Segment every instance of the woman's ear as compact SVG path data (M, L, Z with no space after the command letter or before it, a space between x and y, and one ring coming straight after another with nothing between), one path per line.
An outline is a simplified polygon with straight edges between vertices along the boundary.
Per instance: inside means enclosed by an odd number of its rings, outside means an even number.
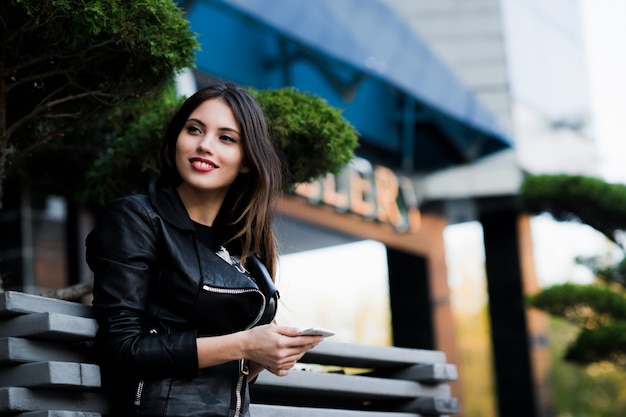
M239 172L244 174L250 172L250 168L247 163L244 162L241 167Z

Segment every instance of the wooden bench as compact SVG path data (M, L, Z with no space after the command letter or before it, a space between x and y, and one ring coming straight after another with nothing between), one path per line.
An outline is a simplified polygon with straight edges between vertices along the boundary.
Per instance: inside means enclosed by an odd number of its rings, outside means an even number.
M327 340L306 354L299 365L285 377L278 377L268 372L263 372L252 386L252 416L257 417L398 417L444 416L458 413L458 400L452 397L448 381L457 380L456 366L447 363L443 352L334 342ZM0 415L27 417L99 417L108 410L108 404L99 392L100 373L92 355L92 341L98 327L87 305L10 291L0 293Z

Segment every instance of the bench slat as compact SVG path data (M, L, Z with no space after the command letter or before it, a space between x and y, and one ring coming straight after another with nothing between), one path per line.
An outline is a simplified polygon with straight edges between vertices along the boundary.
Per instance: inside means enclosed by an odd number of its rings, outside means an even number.
M403 408L409 411L417 409L424 414L432 415L455 414L459 412L459 403L457 398L431 398L419 398L414 400Z
M75 362L87 363L91 361L92 356L85 349L78 346L67 343L57 343L39 340L34 340L12 337L0 338L0 365L6 365L33 362L52 361Z
M255 417L421 417L421 414L411 413L372 411L329 409L306 407L300 407L273 405L256 404L250 404L251 415Z
M0 317L11 317L23 314L36 313L42 313L46 312L93 318L92 307L80 303L56 299L13 291L0 292Z
M424 364L414 365L397 369L384 370L371 372L364 375L386 378L401 379L410 380L433 384L451 381L456 381L458 378L458 372L456 366L452 364L438 363L433 364Z
M32 411L20 413L15 416L17 417L102 417L102 413L86 412L78 411L56 410L40 410L36 411Z
M99 388L101 384L100 374L100 370L97 365L68 362L60 362L51 361L47 362L40 362L30 363L4 368L0 368L0 386L5 387L38 387L61 388L83 389L88 388Z
M97 329L97 322L93 319L53 313L32 313L6 319L0 321L0 337L30 337L48 340L54 340L70 342L90 340L95 337Z
M18 387L11 387L7 388L0 388L0 413L46 410L57 410L78 411L100 413L106 413L109 409L106 401L102 395L93 392L73 391L46 390L42 389L34 389Z
M286 395L292 394L318 396L322 395L326 398L356 398L366 400L408 400L420 397L427 397L450 398L450 387L445 385L433 386L427 386L414 381L394 380L354 375L300 371L292 371L287 376L279 377L268 372L261 373L254 385L254 391L262 393L266 390L277 390Z
M306 353L300 362L358 368L391 368L417 364L440 363L446 363L446 356L444 352L438 351L404 348L398 347L362 345L339 342L333 342L329 340L321 343L317 346Z

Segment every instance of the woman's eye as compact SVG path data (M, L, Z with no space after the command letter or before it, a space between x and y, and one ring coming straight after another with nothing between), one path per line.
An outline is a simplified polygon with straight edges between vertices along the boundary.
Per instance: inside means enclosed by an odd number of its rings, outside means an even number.
M222 139L222 140L232 142L236 142L236 140L232 137L227 135L223 135L219 137Z
M192 134L196 134L201 133L201 131L198 127L194 126L188 126L187 129L188 132Z

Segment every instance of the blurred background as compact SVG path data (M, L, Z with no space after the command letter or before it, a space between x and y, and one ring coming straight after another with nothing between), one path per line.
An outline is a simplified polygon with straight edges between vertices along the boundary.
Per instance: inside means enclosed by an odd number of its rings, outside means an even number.
M585 175L618 184L626 182L626 127L622 121L626 98L626 53L621 43L626 37L626 2L619 0L197 0L178 1L201 45L194 68L179 75L179 94L188 95L211 81L232 81L260 89L289 86L318 95L339 109L360 134L355 160L341 174L326 177L281 199L277 229L281 251L278 284L281 295L280 324L326 327L335 331L334 341L442 350L459 369L459 381L452 384L463 417L626 416L626 380L622 369L606 363L583 367L562 360L564 347L576 330L523 304L526 296L560 282L593 283L595 274L575 260L581 256L615 256L615 247L604 235L581 223L558 222L549 215L525 213L520 201L520 186L526 175L553 174ZM32 293L90 279L82 253L66 256L67 219L79 218L73 230L81 243L95 221L89 212L73 212L62 197L48 196L43 204L33 205L20 196L21 233L29 244L3 250L23 265L23 279L12 287Z

